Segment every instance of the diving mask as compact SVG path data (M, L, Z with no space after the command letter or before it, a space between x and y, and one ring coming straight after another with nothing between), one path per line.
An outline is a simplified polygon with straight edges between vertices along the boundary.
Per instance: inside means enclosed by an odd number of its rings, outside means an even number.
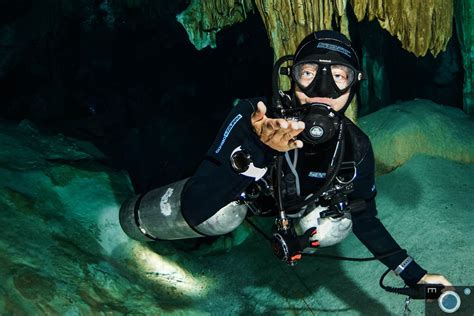
M358 71L348 64L338 62L334 62L330 60L314 59L316 60L304 60L292 66L291 75L294 81L305 94L310 97L326 97L335 99L347 92L354 84L361 80L363 76L361 72Z

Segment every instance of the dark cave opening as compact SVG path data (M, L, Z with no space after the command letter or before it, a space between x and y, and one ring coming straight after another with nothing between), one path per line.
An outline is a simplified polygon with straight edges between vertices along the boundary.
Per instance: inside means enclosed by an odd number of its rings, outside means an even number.
M392 42L391 46L398 46L397 49L390 49L389 54L387 59L395 62L387 63L387 71L389 75L390 87L390 103L415 99L415 98L428 99L440 104L462 108L463 100L462 84L464 75L464 71L462 65L462 58L459 45L454 27L453 34L447 46L446 51L442 52L436 57L429 53L425 56L421 58L417 58L412 54L402 49L398 41Z
M391 104L416 99L429 99L436 103L459 108L463 108L463 84L464 72L460 47L454 24L451 38L448 43L445 51L440 52L435 58L429 51L425 56L418 57L402 48L401 42L381 27L377 21L370 21L366 18L358 23L351 6L347 6L347 11L349 22L351 38L361 57L364 70L368 75L369 79L362 84L359 100L359 115L366 115Z

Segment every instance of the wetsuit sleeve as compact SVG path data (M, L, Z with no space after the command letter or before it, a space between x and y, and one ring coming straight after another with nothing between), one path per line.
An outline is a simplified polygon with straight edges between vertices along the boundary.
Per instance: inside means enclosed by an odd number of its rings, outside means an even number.
M400 247L377 217L377 212L375 198L376 193L374 167L375 168L373 151L370 145L368 151L358 167L358 175L354 181L354 191L350 196L351 199L362 199L366 200L367 206L366 210L352 215L353 225L353 232L362 243L376 256L382 255L400 250L398 253L380 260L384 264L389 268L393 270L407 257L407 252ZM407 285L414 285L420 280L427 271L422 268L413 260L400 275Z
M221 208L231 202L237 200L246 187L255 180L255 178L242 175L234 171L230 162L230 156L233 150L240 146L249 153L254 164L258 168L268 167L273 160L274 155L278 153L261 142L252 129L251 122L251 116L259 99L241 100L231 111L221 128L214 142L210 148L204 160L200 165L195 173L186 184L181 199L181 203L183 214L189 224L196 226L212 216Z

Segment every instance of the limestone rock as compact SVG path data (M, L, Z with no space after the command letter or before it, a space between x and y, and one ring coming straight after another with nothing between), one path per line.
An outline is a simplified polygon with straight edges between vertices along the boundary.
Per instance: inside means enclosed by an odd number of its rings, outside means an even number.
M377 19L381 27L387 30L391 34L399 39L402 44L403 48L413 53L417 56L423 56L429 51L435 56L440 52L444 50L452 34L453 0L425 0L411 1L395 0L391 1L377 0L350 0L359 22L366 17L370 20Z
M474 116L474 83L473 79L474 51L474 2L467 0L457 0L455 3L455 19L458 36L461 48L461 52L463 57L464 73L464 82L463 91L464 95L463 100L463 107L465 112Z
M382 109L376 112L360 118L359 122L360 126L371 138L376 159L378 173L386 173L402 165L417 154L425 154L464 163L474 163L474 139L471 134L474 129L474 121L466 114L459 109L440 105L427 100L415 100L393 105Z
M253 10L252 1L248 0L241 1L229 0L215 0L205 1L193 0L189 5L186 10L181 13L177 16L177 20L181 23L186 30L190 40L199 51L208 46L216 48L216 33L223 28L244 20L249 12Z
M185 300L179 297L190 297L205 290L203 286L202 278L190 276L185 270L153 252L144 245L132 241L122 232L118 222L118 209L123 200L133 194L128 177L121 171L110 169L101 163L103 155L92 145L59 135L49 135L39 131L30 122L24 121L19 124L0 122L0 265L0 314L5 315L88 315L100 312L127 314L132 313L161 314L172 306L183 306Z
M332 29L332 22L334 18L337 23L343 23L345 28L343 31L347 36L347 20L345 17L346 0L311 0L307 1L271 0L267 1L261 0L257 0L255 3L261 16L268 34L271 46L274 48L275 57L278 58L284 55L292 55L296 49L297 45L304 37L312 32L324 29Z

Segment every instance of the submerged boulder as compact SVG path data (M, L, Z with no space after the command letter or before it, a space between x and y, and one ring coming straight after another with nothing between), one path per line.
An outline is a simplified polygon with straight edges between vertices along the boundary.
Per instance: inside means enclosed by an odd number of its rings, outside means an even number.
M0 312L10 314L57 314L84 315L96 312L112 312L127 313L139 311L145 314L158 314L176 304L185 308L183 296L190 297L205 290L205 283L200 283L201 277L194 277L171 261L150 251L146 246L130 240L121 230L118 221L118 211L121 203L133 193L128 176L122 171L111 169L105 165L103 155L90 144L62 136L41 133L26 120L18 125L4 123L0 124L0 232L0 277L1 281Z
M428 100L419 99L389 106L369 115L360 118L358 123L362 129L371 139L376 159L378 174L386 173L400 166L417 154L425 154L465 163L474 163L474 138L472 132L474 128L474 120L460 109L441 105Z

